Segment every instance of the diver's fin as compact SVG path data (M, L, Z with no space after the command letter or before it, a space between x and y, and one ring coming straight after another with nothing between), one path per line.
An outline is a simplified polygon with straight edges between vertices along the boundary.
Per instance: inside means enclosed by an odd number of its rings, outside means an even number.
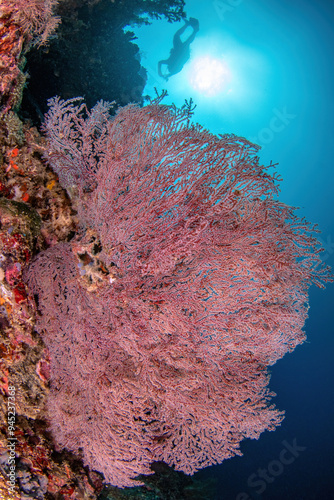
M198 31L199 29L199 23L198 19L190 17L189 19L189 23L195 31Z

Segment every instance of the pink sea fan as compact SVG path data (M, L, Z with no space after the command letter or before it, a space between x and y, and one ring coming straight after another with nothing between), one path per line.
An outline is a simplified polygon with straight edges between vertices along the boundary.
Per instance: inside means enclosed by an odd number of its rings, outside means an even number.
M82 450L86 464L104 474L106 481L118 486L132 486L137 474L150 472L149 465L153 460L162 460L189 474L240 453L239 444L243 438L257 438L265 430L274 430L284 416L270 402L268 367L305 339L303 328L308 308L307 288L313 282L320 286L329 278L328 269L322 267L318 255L320 247L313 235L314 228L296 216L293 209L277 201L277 177L258 163L257 147L242 138L230 135L217 137L190 122L191 114L189 106L180 110L155 102L143 108L131 105L121 109L113 119L108 116L109 104L101 103L90 112L76 100L52 100L45 126L49 140L49 161L76 203L81 223L80 234L72 242L56 246L40 254L27 272L27 280L38 301L40 313L37 326L50 352L51 392L49 403L50 424L56 443L75 452Z

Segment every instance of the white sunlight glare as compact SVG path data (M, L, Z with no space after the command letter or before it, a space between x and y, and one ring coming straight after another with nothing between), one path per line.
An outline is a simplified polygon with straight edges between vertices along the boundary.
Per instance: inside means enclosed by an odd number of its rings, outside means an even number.
M208 56L194 58L190 72L190 84L195 90L211 97L219 93L226 88L230 80L230 72L226 64L222 60Z

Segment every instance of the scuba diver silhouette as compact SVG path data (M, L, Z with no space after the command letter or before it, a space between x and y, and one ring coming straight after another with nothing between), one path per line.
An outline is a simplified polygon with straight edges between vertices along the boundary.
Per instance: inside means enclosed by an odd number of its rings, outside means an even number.
M168 81L169 77L178 73L183 69L183 67L190 57L190 45L194 40L196 35L199 30L199 21L194 18L189 18L189 21L185 19L185 25L176 32L173 39L173 48L171 49L169 59L158 61L158 75ZM189 26L193 29L193 32L183 43L180 37L185 31ZM168 73L163 75L162 70L162 65L166 65L168 69Z

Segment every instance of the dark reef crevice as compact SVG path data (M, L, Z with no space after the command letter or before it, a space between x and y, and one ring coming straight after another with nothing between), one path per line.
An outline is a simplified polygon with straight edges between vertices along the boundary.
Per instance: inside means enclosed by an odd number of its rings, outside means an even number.
M134 42L136 38L129 25L147 24L154 19L165 18L171 22L179 20L185 16L183 0L166 1L156 0L148 3L143 0L132 0L125 2L123 0L92 2L88 0L70 0L66 2L60 2L57 13L63 19L56 34L45 47L34 48L27 53L25 71L28 75L26 88L24 90L20 114L23 119L29 118L34 124L39 125L47 109L47 100L56 95L66 99L79 96L84 98L89 109L99 100L114 101L123 106L131 102L143 103L143 92L147 78L145 69L141 66L139 48Z

